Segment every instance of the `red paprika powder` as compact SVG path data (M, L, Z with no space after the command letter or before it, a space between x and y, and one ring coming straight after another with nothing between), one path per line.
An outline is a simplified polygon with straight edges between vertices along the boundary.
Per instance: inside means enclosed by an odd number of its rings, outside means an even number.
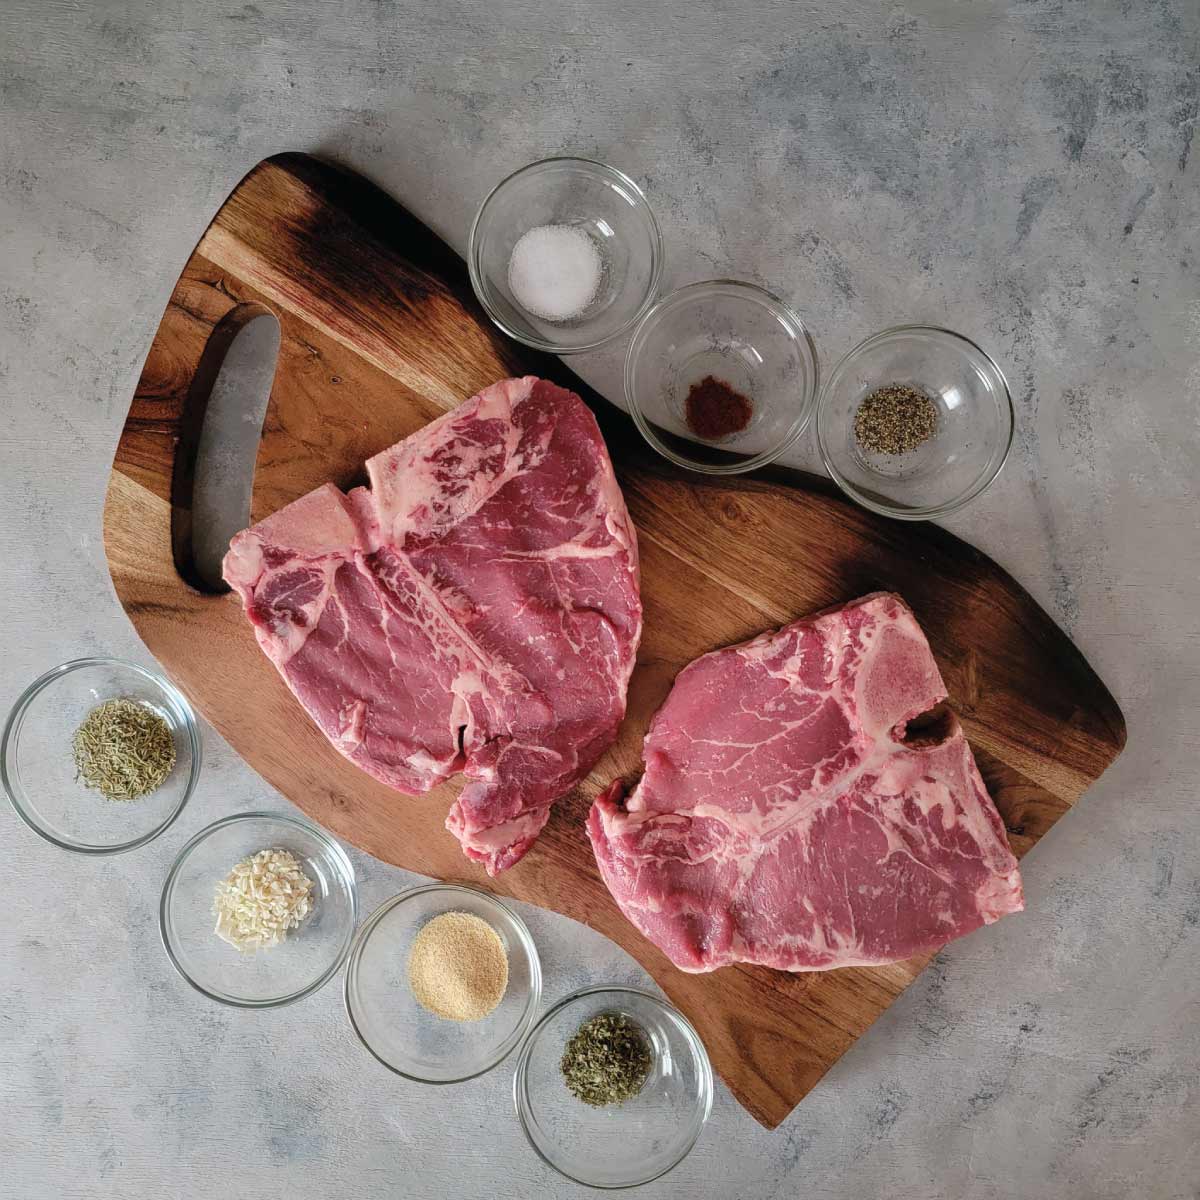
M691 386L685 402L686 421L693 433L706 440L716 440L729 436L746 428L753 413L752 401L724 382L710 375Z

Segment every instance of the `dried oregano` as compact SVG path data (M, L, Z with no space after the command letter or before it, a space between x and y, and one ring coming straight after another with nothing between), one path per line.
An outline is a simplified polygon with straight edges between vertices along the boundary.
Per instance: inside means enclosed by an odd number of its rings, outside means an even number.
M583 1023L567 1044L560 1063L561 1071L568 1088L580 1101L596 1107L622 1103L637 1095L645 1084L652 1065L652 1055L646 1035L640 1026L622 1013L602 1013Z

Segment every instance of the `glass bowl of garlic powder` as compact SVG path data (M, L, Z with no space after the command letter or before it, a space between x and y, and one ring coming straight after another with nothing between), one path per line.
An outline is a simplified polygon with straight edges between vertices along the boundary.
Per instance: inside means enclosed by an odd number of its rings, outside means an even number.
M657 296L663 268L663 245L657 223L645 195L630 177L610 166L587 159L556 157L529 164L501 181L482 203L470 232L468 264L475 294L493 322L510 337L537 349L562 354L594 350L627 332L648 310Z
M389 1070L414 1081L437 1084L461 1082L491 1070L519 1046L536 1016L541 994L541 969L536 947L522 919L506 904L487 893L462 885L435 883L408 890L385 902L361 927L352 949L345 976L345 1004L350 1023L366 1048Z
M282 1006L312 994L334 977L348 956L358 916L357 886L353 866L341 845L322 829L300 818L281 813L252 812L223 818L200 831L184 847L167 877L160 903L160 932L169 958L182 977L205 996L236 1007L262 1008Z

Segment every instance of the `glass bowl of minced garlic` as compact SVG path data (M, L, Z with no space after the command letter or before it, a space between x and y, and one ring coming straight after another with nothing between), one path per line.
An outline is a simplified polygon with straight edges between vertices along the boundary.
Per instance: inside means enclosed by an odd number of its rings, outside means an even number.
M386 1067L409 1079L427 1083L452 1083L467 1080L494 1068L518 1046L533 1023L541 996L541 969L536 947L522 919L505 903L485 892L463 885L437 883L413 888L384 903L363 925L355 939L345 975L345 1003L351 1024L366 1048Z
M64 849L91 855L113 854L146 845L174 822L193 792L201 768L201 746L195 715L182 693L160 674L134 663L107 657L92 657L66 662L38 678L21 694L11 712L0 743L0 774L7 794L20 818L43 838Z
M162 942L174 966L187 982L208 997L233 1006L254 1008L277 1007L311 995L336 975L348 955L357 920L358 906L356 877L347 853L332 836L304 819L281 813L252 812L223 818L199 832L183 848L168 875L159 905Z

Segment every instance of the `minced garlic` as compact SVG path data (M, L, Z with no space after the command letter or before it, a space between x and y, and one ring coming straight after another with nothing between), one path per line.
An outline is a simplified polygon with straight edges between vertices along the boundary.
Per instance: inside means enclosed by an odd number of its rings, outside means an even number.
M276 849L265 849L237 863L227 878L217 884L213 908L216 918L215 933L244 954L276 946L285 939L289 930L297 928L312 911L313 881L306 877L299 862L290 852Z

